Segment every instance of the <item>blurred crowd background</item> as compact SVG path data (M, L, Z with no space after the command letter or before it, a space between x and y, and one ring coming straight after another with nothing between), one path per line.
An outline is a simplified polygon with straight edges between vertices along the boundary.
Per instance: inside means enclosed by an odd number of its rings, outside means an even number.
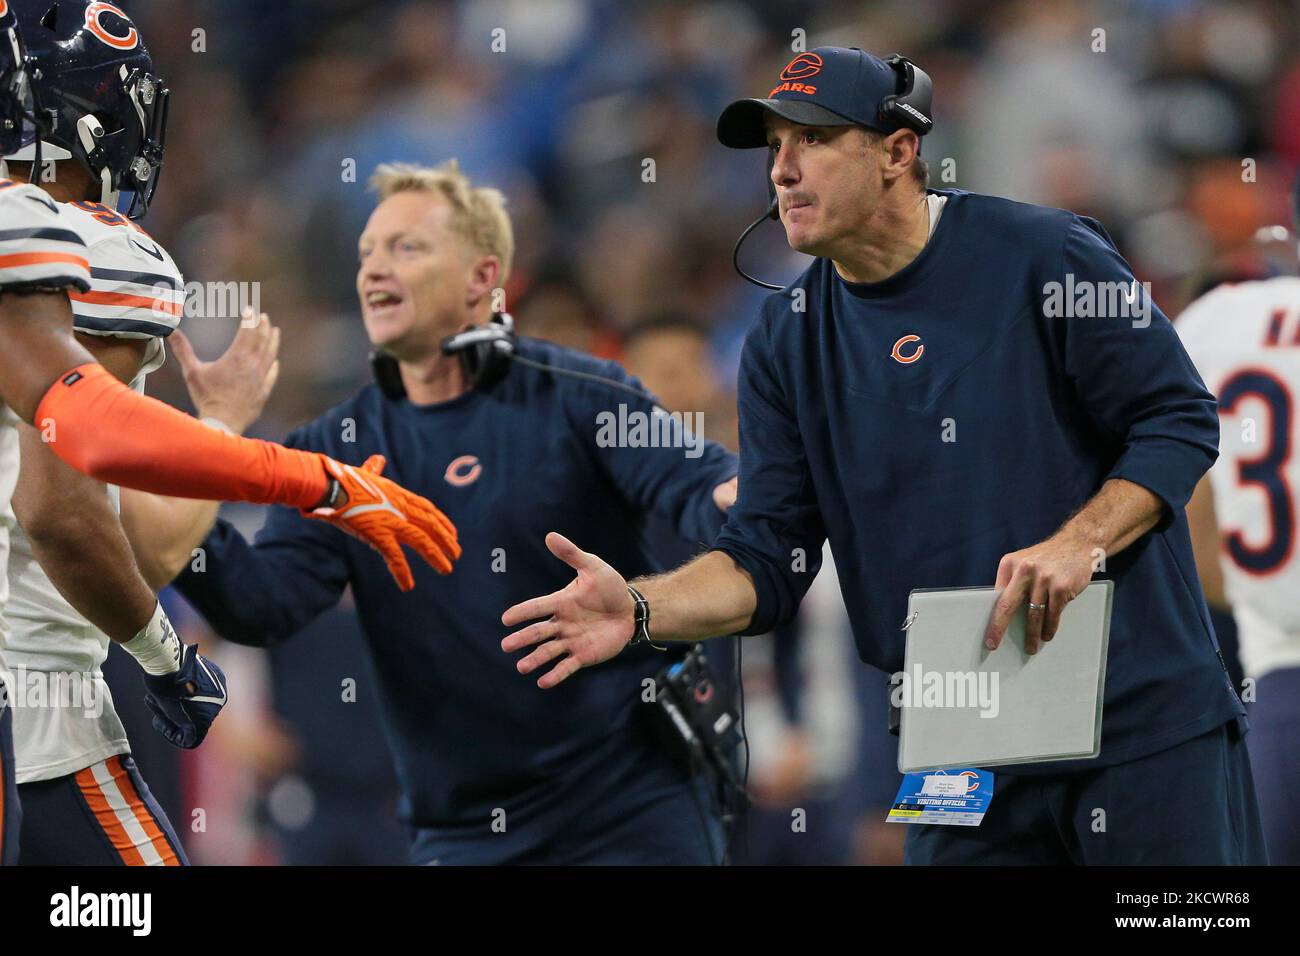
M522 332L625 361L671 407L703 412L707 434L735 446L733 384L741 345L765 292L737 279L730 264L735 236L766 207L763 154L722 149L712 132L720 108L738 96L764 95L793 53L827 43L908 55L933 77L935 130L923 143L934 188L957 188L1068 208L1099 218L1170 317L1216 281L1295 271L1295 243L1262 240L1260 228L1289 221L1287 191L1300 159L1300 2L954 0L616 3L605 0L276 0L125 0L173 94L163 181L145 227L170 249L190 281L259 283L261 306L283 330L281 382L254 434L279 439L367 381L366 342L355 299L356 240L374 203L364 184L378 162L457 160L477 182L502 188L513 216L519 250L506 298ZM338 698L338 676L368 667L345 607L275 654L223 646L218 653L238 692L204 749L179 761L145 727L132 732L139 760L198 862L403 862L402 836L394 821L395 787L365 679L355 708L319 707ZM904 827L882 824L899 779L885 725L884 679L857 665L831 570L825 570L810 595L795 633L745 642L745 670L755 803L734 857L755 862L896 863ZM775 224L765 224L744 248L748 271L784 284L805 267ZM199 316L184 325L203 357L218 355L234 334L234 317ZM151 378L150 393L188 407L175 362ZM213 640L178 606L188 637ZM261 523L256 509L230 511L249 530ZM791 829L793 810L806 810L806 830Z

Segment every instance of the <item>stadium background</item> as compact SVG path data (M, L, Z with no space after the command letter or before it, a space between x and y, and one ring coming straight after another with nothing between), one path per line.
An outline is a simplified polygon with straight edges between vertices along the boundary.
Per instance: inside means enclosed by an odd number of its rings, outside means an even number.
M584 0L424 2L125 0L173 94L163 182L145 227L170 249L190 282L258 282L261 306L283 330L281 381L253 435L278 439L367 381L366 345L353 290L356 239L373 203L364 182L379 161L437 162L454 155L475 180L506 191L519 247L507 301L523 332L624 360L671 404L705 413L706 433L734 446L733 385L740 345L764 293L736 278L729 263L734 236L764 208L763 156L720 148L712 132L717 113L732 98L766 92L802 29L805 49L828 43L909 55L934 78L936 131L923 144L933 183L1068 208L1100 218L1170 317L1214 281L1295 270L1294 244L1258 242L1258 228L1288 221L1286 193L1300 154L1300 4L1279 2L960 2L645 2L634 5ZM392 780L362 654L346 607L272 655L221 644L174 600L178 625L225 666L233 700L200 752L172 753L142 722L130 727L140 763L198 863L403 862ZM821 575L795 633L746 642L745 671L756 805L735 856L759 863L897 861L902 828L880 823L897 781L880 680L853 661L832 574ZM770 223L745 248L750 272L784 283L803 267ZM183 324L202 356L213 357L234 336L231 318L196 314ZM174 361L151 378L150 393L188 408ZM696 324L702 333L636 330L665 319ZM261 523L258 509L229 508L228 515L249 532ZM135 711L137 684L115 679L120 707ZM341 701L339 675L356 675L356 703ZM805 810L806 830L791 830L794 809Z

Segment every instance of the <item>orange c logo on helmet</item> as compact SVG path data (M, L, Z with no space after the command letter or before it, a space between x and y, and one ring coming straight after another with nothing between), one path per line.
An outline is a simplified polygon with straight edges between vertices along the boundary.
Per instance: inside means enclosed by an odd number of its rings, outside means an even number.
M121 50L131 50L139 45L139 34L126 13L113 4L106 2L94 2L85 9L85 28L108 46ZM101 22L101 17L108 12L126 22L127 30L126 36L116 36L108 31Z
M925 352L924 344L918 345L915 350L905 355L902 350L904 346L921 341L920 336L909 334L901 337L895 342L891 351L891 358L902 364L910 364L919 360Z
M482 467L477 457L470 455L464 455L455 459L448 465L444 476L446 481L455 486L467 486L477 480L481 473Z
M787 81L803 79L816 75L822 70L824 60L816 53L804 53L797 56L782 70L780 78Z
M0 0L0 16L5 16L8 12L8 4L7 0Z

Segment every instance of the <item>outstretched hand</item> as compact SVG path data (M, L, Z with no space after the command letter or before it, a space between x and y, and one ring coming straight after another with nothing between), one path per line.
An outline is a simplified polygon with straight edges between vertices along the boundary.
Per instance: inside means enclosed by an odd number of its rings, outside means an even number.
M410 547L441 574L449 574L461 553L456 528L446 516L427 499L382 476L386 461L383 455L371 455L361 467L350 466L323 455L318 455L326 471L340 483L347 500L332 507L319 507L301 512L307 517L325 521L362 540L380 553L400 590L406 592L414 588L414 578L402 550L403 545Z
M545 539L548 549L577 572L575 579L562 590L516 604L502 615L502 624L512 627L529 620L545 618L507 636L502 642L502 650L509 653L535 645L541 645L516 663L520 674L529 674L548 663L560 659L558 663L537 680L538 687L553 688L579 670L611 659L629 644L634 628L634 607L624 579L616 570L597 556L583 551L562 535L552 531Z

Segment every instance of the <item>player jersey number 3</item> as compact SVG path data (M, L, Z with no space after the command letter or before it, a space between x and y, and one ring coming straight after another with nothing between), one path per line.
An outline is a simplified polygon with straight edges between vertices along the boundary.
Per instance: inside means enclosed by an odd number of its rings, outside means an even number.
M1240 485L1257 489L1265 495L1268 513L1267 536L1264 541L1252 544L1245 540L1240 530L1232 530L1226 536L1225 547L1232 560L1247 573L1265 575L1279 570L1293 555L1296 532L1295 503L1283 469L1291 461L1294 412L1290 392L1285 382L1270 370L1259 367L1249 367L1236 370L1223 383L1218 397L1221 414L1234 414L1245 400L1261 401L1268 410L1268 420L1258 437L1263 450L1257 455L1237 462L1237 480Z

